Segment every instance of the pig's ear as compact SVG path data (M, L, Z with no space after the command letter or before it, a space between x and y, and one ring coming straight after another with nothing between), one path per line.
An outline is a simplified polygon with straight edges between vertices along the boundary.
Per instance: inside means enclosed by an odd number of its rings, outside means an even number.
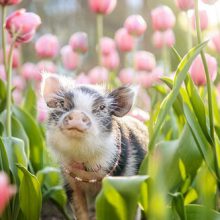
M54 107L53 99L56 94L62 87L61 88L61 83L59 77L54 74L45 73L44 75L43 73L43 79L41 85L41 93L44 99L48 106L49 107Z
M112 114L118 117L122 117L123 116L129 112L133 104L135 95L135 91L131 87L123 86L112 91L108 96L110 99L110 110Z

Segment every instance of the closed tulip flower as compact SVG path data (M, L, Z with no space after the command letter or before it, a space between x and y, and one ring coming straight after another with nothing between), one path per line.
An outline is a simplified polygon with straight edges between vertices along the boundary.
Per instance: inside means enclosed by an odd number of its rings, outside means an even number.
M90 84L90 78L86 75L84 74L86 73L81 73L76 77L75 82L78 84Z
M209 24L209 22L208 15L206 10L201 10L199 11L200 27L202 31L208 28ZM191 18L192 22L192 25L195 30L196 28L196 21L195 14L193 14Z
M203 64L201 57L202 56L198 56L193 62L191 66L189 71L194 82L197 86L202 86L206 85L206 79L205 72ZM216 59L208 54L205 54L205 56L207 63L210 76L211 80L214 81L216 77L217 73L217 63Z
M133 69L131 68L125 68L121 70L119 74L119 80L120 80L122 84L132 84L134 80L135 76L135 73Z
M18 49L16 48L15 47L13 51L12 62L12 66L13 68L17 68L20 64L20 54ZM0 54L0 61L2 64L4 60L3 57L3 52L1 49ZM10 49L8 46L6 49L6 54L8 58L9 54Z
M134 47L135 45L134 38L129 34L125 28L122 28L118 30L115 34L115 39L118 49L123 52L127 52L131 51Z
M51 61L45 61L43 60L37 63L37 65L38 71L36 72L35 79L37 81L41 81L43 72L57 73L55 72L57 72L57 68L55 64Z
M152 39L152 40L154 47L158 48L159 49L163 48L165 46L170 48L171 47L175 44L175 35L172 29L168 29L170 30L167 30L163 32L158 31L154 32Z
M153 83L153 78L151 74L145 71L141 71L137 73L136 79L137 83L139 83L142 87L147 88L151 87Z
M4 81L6 80L6 75L4 65L0 64L0 79Z
M152 42L154 46L154 47L159 49L163 48L164 44L164 41L163 32L157 31L156 30L153 34L152 38Z
M16 11L9 15L6 20L6 28L7 30L10 34L13 39L15 37L16 42L25 43L30 41L33 37L37 28L41 23L41 20L39 16L33 13L27 12L26 13L25 9L21 9L21 10Z
M69 70L73 70L76 69L79 63L79 55L72 50L71 46L67 45L65 46L61 49L61 56L64 67Z
M35 44L35 49L38 56L42 58L52 58L56 56L58 54L59 50L59 44L58 40L56 36L51 34L45 34L38 39Z
M3 172L0 172L0 196L1 194L0 199L0 217L6 207L10 199L16 192L16 188L14 186L10 185L8 176Z
M102 65L108 69L109 70L114 70L119 66L120 60L118 53L115 51L106 56L102 56Z
M17 89L15 90L21 90L21 91L25 89L26 84L24 80L21 76L14 76L12 80L12 82L13 86Z
M176 19L174 14L171 9L167 6L160 6L152 10L151 14L152 24L154 30L158 30L162 31L173 28L175 24Z
M132 15L128 17L125 21L124 26L127 30L129 34L136 36L140 36L143 35L147 28L147 25L145 21L141 15Z
M100 42L101 51L102 55L106 56L115 51L116 47L115 42L112 38L107 37L103 37Z
M214 35L212 39L212 43L214 47L215 50L219 53L220 53L220 33L219 33L215 35Z
M89 0L89 5L91 10L95 13L100 14L105 14L103 15L109 14L115 9L117 2L117 0Z
M201 0L206 4L207 4L211 5L217 2L219 0Z
M43 99L39 99L37 103L37 118L40 123L42 123L46 121L47 115L47 106L44 100Z
M135 68L139 71L144 70L149 72L153 70L155 68L156 64L155 56L151 53L146 51L137 51L135 54L134 58L134 62Z
M7 5L14 5L18 4L23 0L0 0L0 5L6 6Z
M107 69L103 67L98 66L96 67L95 67L89 71L88 76L90 80L91 83L93 84L97 84L105 82L108 80L108 71Z
M21 73L22 77L26 80L31 80L35 79L36 75L38 74L38 70L36 65L32 63L28 62L26 63L24 63L21 68Z
M194 0L176 0L177 7L181 10L187 11L187 10L195 8L194 7Z
M86 33L82 32L76 32L78 33L74 33L71 37L69 41L69 44L75 52L82 53L86 53L88 50L88 37Z

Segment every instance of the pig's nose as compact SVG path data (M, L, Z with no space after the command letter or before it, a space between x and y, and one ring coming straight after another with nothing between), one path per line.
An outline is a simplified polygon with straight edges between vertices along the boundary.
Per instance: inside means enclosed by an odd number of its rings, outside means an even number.
M84 113L79 111L74 111L70 113L65 117L63 122L64 128L69 129L75 129L80 131L84 131L88 129L91 125L91 121L88 116Z

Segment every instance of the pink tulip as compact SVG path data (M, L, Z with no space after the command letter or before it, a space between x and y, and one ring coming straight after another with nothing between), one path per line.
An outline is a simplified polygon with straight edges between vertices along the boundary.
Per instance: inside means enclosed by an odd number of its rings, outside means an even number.
M206 83L206 79L205 72L203 64L201 57L202 56L198 56L194 61L191 66L189 71L194 82L197 86L204 86ZM217 63L216 59L208 54L205 54L206 59L210 76L211 80L214 81L216 77L217 73Z
M160 6L156 8L151 12L152 25L154 30L158 30L162 31L173 28L175 24L176 18L175 20L175 16L172 11L168 6Z
M14 102L16 105L20 105L21 104L23 99L23 95L21 90L15 89L12 93L12 95Z
M57 69L56 65L53 62L49 61L45 61L43 60L37 63L37 67L38 71L36 72L35 79L36 81L40 82L42 78L42 74L45 72L56 73Z
M116 50L116 48L115 41L111 38L107 37L103 37L100 41L101 52L104 56L108 55Z
M194 0L176 0L177 7L181 10L187 11L187 10L195 8L194 7Z
M119 80L120 80L122 84L132 84L134 82L135 74L134 70L131 68L125 68L121 70L119 74Z
M117 0L89 0L89 4L90 8L94 13L108 15L106 14L110 14L115 8L117 3Z
M219 53L220 53L220 33L216 34L215 34L212 39L212 43L214 47L215 50Z
M135 118L144 123L149 120L149 115L148 113L144 111L139 108L134 108L130 113L129 111L129 115Z
M37 103L37 107L38 117L37 115L38 122L42 123L46 121L47 115L47 106L44 100L43 99L39 99Z
M0 64L0 78L2 81L6 81L6 74L5 70L4 65Z
M38 74L38 69L36 65L32 63L28 62L26 63L24 63L21 68L21 73L22 77L26 80L31 80L35 79L37 74Z
M172 29L169 29L163 32L158 31L154 32L152 40L153 42L154 47L159 48L159 49L164 47L165 46L170 48L171 47L175 44L175 37L174 33Z
M155 81L155 83L160 81L160 80L163 75L163 69L160 67L156 67L156 69L155 67L151 73L152 79L154 83Z
M15 90L22 90L20 91L24 90L24 89L26 85L24 79L20 76L14 76L12 80L12 82L13 86L17 89Z
M12 66L13 68L17 68L20 64L20 54L18 49L16 48L14 48L12 58ZM3 50L1 50L0 53L0 62L3 63L4 61L3 54ZM10 47L8 47L10 46L6 47L6 56L8 57L9 55Z
M0 5L6 6L7 5L14 5L18 4L23 0L0 0Z
M10 185L8 176L3 172L1 170L0 175L0 217L1 215L9 202L10 198L16 193L16 189L15 186Z
M134 38L129 34L128 33L126 29L124 28L122 28L118 30L115 34L115 39L118 49L123 52L127 52L131 51L134 47L135 45Z
M98 66L96 67L95 67L89 71L88 76L90 80L91 83L93 84L97 84L105 82L108 80L108 71L107 69L103 67Z
M146 71L140 71L142 72L138 72L137 75L136 79L137 83L139 83L142 87L147 88L151 87L151 86L157 82L158 82L159 78L159 73L157 76L156 74L152 72L153 73L144 72Z
M102 56L102 60L101 61L103 66L107 68L109 70L114 70L118 68L120 61L119 54L115 51L106 56Z
M69 44L75 52L82 53L86 53L88 50L88 38L86 33L82 32L76 32L78 33L74 33L71 37L69 41Z
M208 15L206 10L201 10L199 11L200 27L202 31L208 28L209 24L209 22ZM193 14L191 18L192 22L192 25L195 30L196 28L196 23L195 14Z
M58 53L59 49L59 44L58 40L56 36L51 34L45 34L38 39L35 44L35 49L38 56L42 58L51 58L55 57Z
M151 71L155 68L156 64L155 56L151 53L146 51L138 51L136 53L135 52L134 63L136 70L140 71L143 70L150 72Z
M207 4L211 5L218 1L219 0L201 0L206 4Z
M16 37L16 42L25 43L30 41L33 37L37 28L41 23L41 20L39 16L33 13L26 12L25 9L21 9L21 10L16 11L9 15L6 20L6 28L7 30L10 34L12 38L15 37Z
M90 80L88 76L86 75L84 74L86 73L81 73L76 77L75 82L78 84L90 84Z
M76 69L79 64L79 59L80 59L79 55L72 50L71 46L67 45L65 46L61 49L61 56L64 67L69 70L73 70Z
M145 21L141 15L132 15L128 17L125 21L124 26L127 30L129 34L136 36L140 36L143 35L147 28L147 25Z

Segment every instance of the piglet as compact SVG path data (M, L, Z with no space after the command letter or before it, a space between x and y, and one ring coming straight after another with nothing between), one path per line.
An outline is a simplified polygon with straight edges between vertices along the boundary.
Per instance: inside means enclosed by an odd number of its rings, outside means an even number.
M129 176L137 174L138 170L147 150L148 133L146 127L139 121L129 116L125 116L130 110L133 104L135 93L130 87L123 86L111 91L107 91L103 86L81 85L75 85L73 79L51 74L45 74L42 84L42 95L48 107L47 139L47 143L55 154L60 165L65 178L72 191L72 202L76 219L82 220L95 219L95 198L101 188L102 179L107 176Z

